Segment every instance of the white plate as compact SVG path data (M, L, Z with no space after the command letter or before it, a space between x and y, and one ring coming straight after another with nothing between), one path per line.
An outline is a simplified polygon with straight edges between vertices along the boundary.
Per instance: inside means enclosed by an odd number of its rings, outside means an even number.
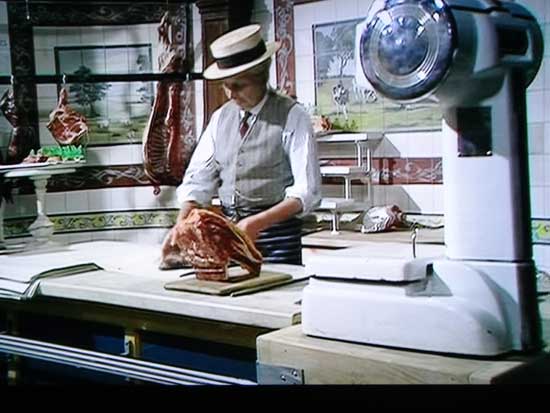
M11 165L0 165L0 172L8 172L13 170L38 168L49 167L52 169L68 167L73 167L77 165L85 164L85 161L67 161L65 162L49 162L27 163L23 163Z

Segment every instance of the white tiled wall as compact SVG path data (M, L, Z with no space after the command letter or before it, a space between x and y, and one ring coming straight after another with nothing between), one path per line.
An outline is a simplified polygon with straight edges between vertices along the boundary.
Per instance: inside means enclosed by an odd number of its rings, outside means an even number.
M550 137L550 117L548 109L550 104L550 2L546 0L520 0L516 1L526 6L535 14L544 33L545 43L545 50L543 64L536 78L530 86L527 91L529 147L531 210L532 216L536 218L550 219L550 145L547 141ZM534 245L534 259L538 266L546 270L550 270L550 245Z
M274 8L272 0L254 0L254 8L252 12L251 23L256 23L261 25L262 29L262 36L266 42L271 42L275 40L274 15ZM276 85L276 66L273 58L270 70L270 83L274 88Z
M201 18L198 7L194 4L192 4L192 21L193 27L192 27L194 62L194 71L198 73L202 72L203 68L202 42L201 27ZM200 137L202 130L202 126L204 121L203 104L204 100L203 89L203 82L199 81L194 82L195 102L195 112L196 116L195 121L196 131L195 136Z
M143 25L113 26L91 26L79 28L69 27L37 27L33 28L37 73L44 74L50 74L55 72L54 59L54 52L53 48L57 46L93 46L116 45L147 44L151 44L152 48L153 69L158 72L158 37L156 24L141 24Z
M296 68L296 86L298 100L307 107L312 107L315 103L314 55L312 25L354 19L365 16L370 5L370 1L347 0L324 0L316 2L296 5L294 9ZM410 212L434 213L439 214L443 213L443 205L442 190L435 185L397 185L380 187L374 186L372 201L374 205L397 204L401 208ZM421 132L402 132L396 133L388 132L383 141L374 149L373 157L398 157L402 158L419 157L441 157L441 135L440 131ZM323 187L323 196L342 196L334 194L342 193L343 189L333 188ZM364 188L354 188L354 198L359 199L361 194L366 194Z
M152 187L125 187L65 192L53 193L47 193L46 210L48 214L58 214L87 212L140 210L177 208L174 188L162 186L160 196L154 196ZM35 214L36 207L34 195L24 195L18 197L17 207L8 204L6 210L6 217L31 216Z
M155 246L155 248L159 248L167 234L168 229L161 229L154 228L150 229L131 230L133 229L121 230L93 231L84 233L64 234L58 234L54 235L54 240L58 242L67 243L74 243L90 241L124 241L137 242L141 244L147 244Z

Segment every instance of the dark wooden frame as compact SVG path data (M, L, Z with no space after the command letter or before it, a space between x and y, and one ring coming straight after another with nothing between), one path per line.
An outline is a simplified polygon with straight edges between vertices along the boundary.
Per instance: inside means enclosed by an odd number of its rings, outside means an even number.
M216 38L225 33L236 28L250 24L253 5L253 0L196 0L196 6L198 7L201 17L201 36L203 61L202 61L204 69L214 61L210 51L209 46ZM203 89L204 93L203 108L204 117L203 128L206 127L212 113L220 106L228 100L223 90L221 81L210 81L204 82Z

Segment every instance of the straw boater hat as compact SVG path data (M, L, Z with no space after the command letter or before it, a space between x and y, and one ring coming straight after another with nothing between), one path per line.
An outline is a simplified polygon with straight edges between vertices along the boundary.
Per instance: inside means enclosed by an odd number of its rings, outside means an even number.
M281 46L279 42L271 42L266 44L262 38L260 33L261 25L253 24L236 29L221 36L211 43L210 48L212 55L215 60L203 73L204 78L211 80L222 79L233 76L252 68L269 59Z

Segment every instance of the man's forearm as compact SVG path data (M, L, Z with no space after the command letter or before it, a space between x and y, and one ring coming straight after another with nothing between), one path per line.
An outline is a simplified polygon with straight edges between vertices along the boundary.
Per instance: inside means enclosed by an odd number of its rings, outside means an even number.
M242 230L246 232L252 241L255 241L260 232L270 227L275 224L286 220L301 212L303 207L300 199L289 197L272 207L257 214L246 217L237 223L237 226Z
M301 212L303 207L301 201L297 198L288 197L284 199L284 200L270 208L254 216L260 222L259 227L263 230L275 224L286 220Z

